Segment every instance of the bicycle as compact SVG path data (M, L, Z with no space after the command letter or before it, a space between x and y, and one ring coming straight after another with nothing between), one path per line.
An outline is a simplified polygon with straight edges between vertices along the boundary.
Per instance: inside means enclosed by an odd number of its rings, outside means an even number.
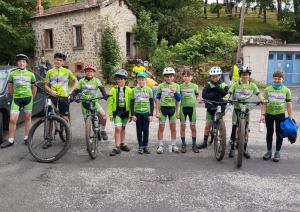
M237 156L237 166L239 169L242 165L243 156L244 150L244 145L247 144L250 130L249 129L249 119L248 121L249 110L252 108L248 109L246 108L248 104L260 104L264 103L262 101L250 102L234 100L228 100L229 103L234 105L235 104L241 104L241 110L238 110L234 109L237 115L236 129L235 136L235 141L237 144L238 153Z
M43 87L36 85L40 89L46 94L45 109L45 117L43 117L33 124L30 130L28 137L28 148L31 155L39 162L48 163L53 162L59 159L65 155L69 148L71 144L71 132L68 123L64 119L59 116L59 111L57 105L54 105L51 99L53 96L49 93L45 91ZM60 97L53 97L58 99L58 101L66 101ZM56 140L56 135L59 134L60 140Z
M94 109L94 100L98 100L108 98L106 97L98 97L94 98L85 99L81 98L75 98L74 101L78 103L83 100L87 102L83 102L83 108L84 106L87 110L87 114L85 126L85 134L87 149L89 156L93 159L97 158L98 152L98 139L100 142L102 138L100 133L101 125L102 116L98 115L97 110Z
M221 161L224 157L226 149L226 126L224 121L222 118L224 114L223 112L222 114L222 105L226 105L228 103L223 102L219 102L207 100L203 99L203 102L206 103L210 104L213 106L212 110L216 110L215 114L213 118L213 123L210 130L209 135L210 135L210 139L209 143L211 144L214 143L214 148L215 158L219 161Z

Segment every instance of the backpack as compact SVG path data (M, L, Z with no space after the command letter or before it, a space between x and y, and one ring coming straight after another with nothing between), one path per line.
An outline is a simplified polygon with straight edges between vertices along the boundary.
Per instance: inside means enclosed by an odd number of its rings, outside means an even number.
M291 118L287 117L284 121L280 123L281 132L280 133L280 137L283 138L291 136L295 133L297 132L298 128L294 119L292 120Z

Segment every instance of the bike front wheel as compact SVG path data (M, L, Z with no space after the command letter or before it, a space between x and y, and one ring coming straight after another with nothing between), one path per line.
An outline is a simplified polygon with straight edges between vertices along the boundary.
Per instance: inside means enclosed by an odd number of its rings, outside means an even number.
M217 123L217 127L216 134L214 137L214 146L215 158L219 161L220 161L224 158L226 147L226 126L224 120L220 119L219 119Z
M244 149L245 136L246 124L246 120L244 119L240 119L239 127L238 132L238 138L239 136L238 143L239 141L238 146L237 164L238 169L239 168L243 165L242 164Z
M97 157L98 151L98 136L99 132L98 129L96 132L93 128L93 118L92 116L88 116L86 120L85 130L86 136L86 141L87 149L89 156L93 159L95 159Z
M60 123L59 128L59 136L62 141L65 142L67 139L66 133L62 125ZM71 127L71 123L70 114L69 112L68 117L69 122L68 124L69 128ZM69 136L72 137L72 134ZM71 131L70 132L71 134Z
M70 130L65 120L60 117L56 116L49 116L47 123L45 117L42 118L35 123L31 128L28 137L28 148L31 155L39 162L48 163L53 162L59 159L65 155L69 148L71 144L70 134ZM56 136L62 128L65 133L65 140L63 143L60 139L56 139ZM61 129L58 127L61 126Z

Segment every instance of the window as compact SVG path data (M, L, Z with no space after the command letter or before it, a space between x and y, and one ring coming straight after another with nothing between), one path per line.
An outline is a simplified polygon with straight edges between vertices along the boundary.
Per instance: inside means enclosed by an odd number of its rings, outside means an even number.
M269 60L273 60L274 58L274 54L269 54Z
M286 54L286 60L292 60L292 54Z
M299 60L300 58L300 54L296 54L295 56L296 57L294 58Z
M119 0L119 6L122 7L122 0Z
M82 47L82 27L80 26L73 26L73 33L74 43L74 47Z
M53 30L51 29L45 29L44 34L44 45L46 49L53 49Z
M283 60L283 54L282 53L278 53L277 56L277 60Z
M130 41L131 37L131 33L128 33L127 31L126 36L126 56L129 57L130 57L131 42Z

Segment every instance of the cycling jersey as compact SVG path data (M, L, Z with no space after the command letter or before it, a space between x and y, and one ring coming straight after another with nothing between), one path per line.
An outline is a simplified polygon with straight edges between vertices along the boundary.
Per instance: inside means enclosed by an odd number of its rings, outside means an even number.
M136 86L136 87L132 89L131 95L131 99L134 99L134 112L139 113L150 113L150 104L149 99L154 97L153 96L151 89L149 87L145 86L142 88L138 86Z
M290 102L292 97L291 94L290 90L286 87L284 85L281 89L277 90L274 89L273 86L270 86L266 88L264 92L264 98L269 100L269 102L267 105L266 112L267 114L276 115L280 114L285 113L285 104L286 102Z
M89 80L85 78L80 79L80 80L76 88L82 92L82 97L80 98L87 99L92 98L96 98L97 96L97 89L102 85L99 79L94 77L93 78ZM86 100L82 100L82 102L87 102ZM94 101L97 102L97 100Z
M248 81L246 84L244 84L241 81L235 82L229 90L230 93L233 94L233 99L236 100L249 102L251 97L253 94L258 95L260 94L260 92L256 84L253 83ZM236 109L241 109L242 105L240 104L235 104L234 107ZM250 107L249 103L246 107L248 110Z
M146 72L146 68L143 66L141 66L137 67L139 66L134 66L132 70L133 72L137 74L137 73L142 72Z
M47 73L45 77L45 82L48 83L49 83L49 85L52 90L57 92L59 96L66 97L68 97L68 86L69 78L71 78L73 80L77 79L76 78L74 74L68 69L61 67L59 69L55 68L50 69Z
M198 95L199 91L198 86L196 84L192 83L186 84L184 83L180 85L181 102L180 106L183 107L195 107L196 97L195 95Z
M131 89L127 86L121 88L117 86L116 86L111 89L109 94L111 95L108 99L108 111L109 117L116 117L117 113L120 109L121 108L124 108L125 112L126 112L125 117L131 117L130 108L130 99Z
M158 83L152 79L150 78L146 78L146 85L150 88L151 88L156 85L158 85Z
M36 81L35 75L31 72L25 69L26 70L22 70L16 69L9 74L8 81L9 83L13 83L13 98L19 98L32 97L32 83L33 85Z
M179 92L180 90L180 89L179 85L173 82L169 84L170 83L164 82L160 84L157 91L157 94L161 95L160 98L160 106L173 107L174 107L176 106L176 102L173 91L172 93L170 89L171 88L176 88L176 92Z

